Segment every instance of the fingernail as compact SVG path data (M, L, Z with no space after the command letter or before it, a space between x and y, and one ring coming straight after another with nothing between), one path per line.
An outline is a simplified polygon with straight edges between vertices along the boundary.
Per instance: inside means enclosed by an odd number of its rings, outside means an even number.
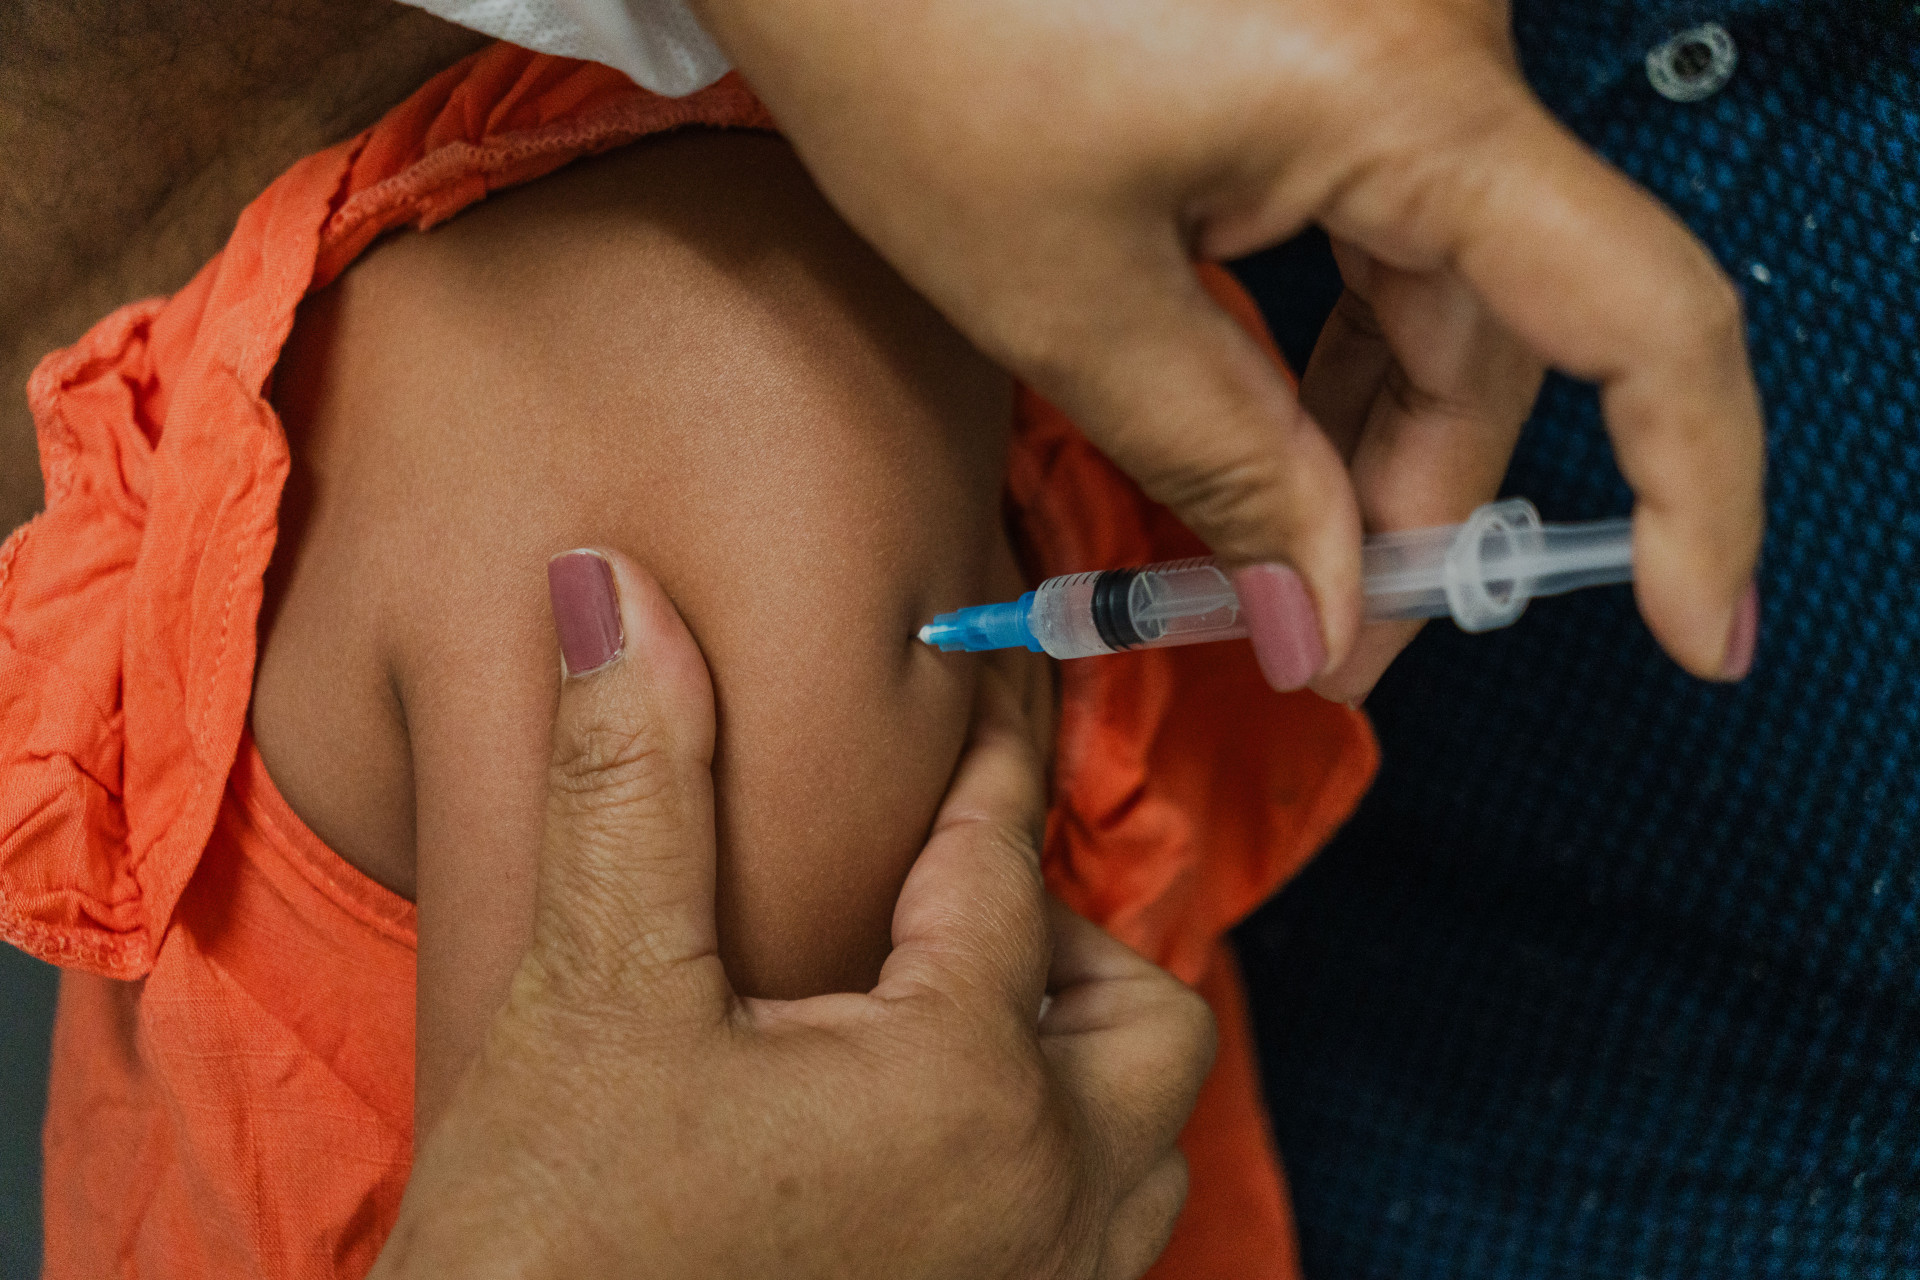
M1759 606L1757 584L1750 584L1748 591L1736 610L1730 631L1722 672L1723 680L1734 681L1742 679L1749 673L1757 645Z
M551 605L566 672L571 677L583 676L611 662L622 651L624 639L616 589L610 563L598 553L588 550L573 550L554 556L548 564Z
M1327 655L1316 610L1303 581L1293 569L1283 564L1261 564L1238 570L1232 576L1260 668L1270 686L1278 692L1302 688L1325 666Z

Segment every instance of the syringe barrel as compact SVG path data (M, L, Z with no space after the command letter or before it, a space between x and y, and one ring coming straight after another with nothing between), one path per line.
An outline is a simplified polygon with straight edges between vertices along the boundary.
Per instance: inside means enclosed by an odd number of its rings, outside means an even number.
M1211 557L1149 565L1128 586L1129 614L1141 647L1163 647L1243 637L1248 633L1241 616L1239 600L1230 579Z
M1246 637L1237 597L1226 574L1208 557L1049 579L1036 589L1027 625L1044 650L1056 658L1082 657L1138 648L1154 648Z

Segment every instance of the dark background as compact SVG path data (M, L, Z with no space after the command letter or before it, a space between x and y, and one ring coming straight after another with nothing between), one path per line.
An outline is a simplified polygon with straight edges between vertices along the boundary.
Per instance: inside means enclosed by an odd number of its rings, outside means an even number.
M39 1202L40 1147L39 1131L46 1098L48 1040L51 1027L58 971L0 943L0 1279L30 1280L38 1275L41 1246Z

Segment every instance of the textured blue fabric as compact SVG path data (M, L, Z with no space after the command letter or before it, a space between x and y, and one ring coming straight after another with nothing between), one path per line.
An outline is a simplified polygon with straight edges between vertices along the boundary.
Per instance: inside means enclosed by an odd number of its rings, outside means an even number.
M1371 700L1386 759L1378 785L1336 845L1242 931L1276 1131L1293 1183L1309 1280L1768 1277L1857 1280L1920 1276L1920 489L1920 5L1879 3L1667 5L1598 0L1533 0L1515 12L1524 64L1544 100L1585 139L1672 205L1744 288L1772 450L1761 635L1754 676L1734 689L1689 680L1652 645L1623 587L1541 602L1512 630L1474 638L1432 625ZM1558 520L1618 513L1628 505L1589 389L1551 379L1506 483ZM1739 48L1734 78L1712 98L1684 105L1656 95L1642 65L1646 50L1701 20L1725 25Z

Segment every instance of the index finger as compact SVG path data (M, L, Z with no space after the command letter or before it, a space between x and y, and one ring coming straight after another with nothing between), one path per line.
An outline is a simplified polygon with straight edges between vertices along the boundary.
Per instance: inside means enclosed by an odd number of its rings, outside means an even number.
M908 876L894 911L891 952L872 995L891 1000L934 998L959 1007L971 1018L1030 1030L1040 1004L1051 952L1040 863L1040 840L1045 815L1042 764L1023 723L1023 710L1012 684L990 669L985 673L971 737L928 842Z
M1635 591L1643 615L1660 644L1686 669L1706 678L1739 678L1751 656L1755 606L1751 583L1763 529L1764 438L1759 398L1748 361L1740 296L1703 245L1657 201L1594 155L1539 108L1514 112L1454 173L1466 198L1453 207L1455 267L1510 329L1552 366L1600 385L1604 413L1623 474L1636 495L1634 538Z
M1131 1188L1167 1155L1184 1126L1213 1063L1216 1042L1212 1015L1203 999L1177 979L1055 900L1050 901L1057 949L1049 982L1053 997L1040 1023L1041 1045L1099 1142L1118 1187Z

